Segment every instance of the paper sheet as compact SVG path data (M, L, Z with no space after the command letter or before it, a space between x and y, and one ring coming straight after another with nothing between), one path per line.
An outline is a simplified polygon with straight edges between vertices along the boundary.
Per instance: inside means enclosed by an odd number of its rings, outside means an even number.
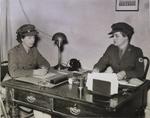
M132 77L128 83L126 80L121 80L119 81L119 85L132 86L136 87L137 86L141 85L143 82L141 80L133 78L132 80Z
M50 72L45 75L43 76L35 76L33 77L44 79L51 77L57 74L55 73Z
M15 78L15 80L21 81L34 84L37 85L48 87L50 87L51 88L66 82L68 81L64 81L57 84L54 84L50 83L50 80L53 79L57 78L55 79L62 77L63 76L67 76L67 74L63 74L56 72L51 72L47 73L47 74L43 76L39 76L27 77L23 77Z

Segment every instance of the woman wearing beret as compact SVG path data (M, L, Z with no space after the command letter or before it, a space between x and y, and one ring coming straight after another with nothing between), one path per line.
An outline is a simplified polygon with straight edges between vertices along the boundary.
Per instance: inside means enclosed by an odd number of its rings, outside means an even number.
M9 49L8 56L8 66L10 75L14 78L15 77L27 76L44 75L47 73L49 68L50 68L50 64L48 62L40 53L36 47L35 44L37 41L39 39L37 30L36 30L34 25L29 24L25 24L18 29L16 33L17 33L17 40L19 43L20 44L16 46L10 50Z
M142 77L144 73L144 63L142 57L143 57L143 53L141 49L130 44L130 41L134 32L134 31L133 27L128 24L124 22L119 22L117 23L116 23L111 26L112 30L109 34L110 36L111 34L110 38L113 38L113 44L110 45L107 49L103 55L95 65L93 71L99 72L103 72L109 67L111 67L112 72L117 73L118 80L127 80L127 81L132 83L132 82L139 85L140 84L142 83L142 80L146 79Z
M38 36L38 32L35 27L34 25L30 24L25 24L18 29L16 33L17 33L17 40L19 43L19 45L18 45L13 48L9 50L8 55L8 65L9 73L12 78L20 77L33 76L41 76L47 74L48 70L50 69L50 65L48 61L42 56L36 47L36 44L39 38ZM37 118L41 118L41 116L44 118L50 118L52 117L48 114L47 114L34 110L34 117ZM20 107L24 110L31 110L25 107ZM22 115L24 114L23 112Z

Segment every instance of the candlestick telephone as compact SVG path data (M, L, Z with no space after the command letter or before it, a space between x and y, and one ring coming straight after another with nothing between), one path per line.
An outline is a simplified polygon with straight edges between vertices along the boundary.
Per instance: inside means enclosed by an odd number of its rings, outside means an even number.
M79 71L80 67L81 69L81 64L79 60L75 58L71 58L73 59L70 59L69 63L69 67L68 70L71 71Z

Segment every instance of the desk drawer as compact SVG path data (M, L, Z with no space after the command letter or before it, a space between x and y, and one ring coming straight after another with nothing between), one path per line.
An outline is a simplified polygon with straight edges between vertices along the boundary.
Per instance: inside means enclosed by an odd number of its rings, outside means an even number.
M88 104L84 104L73 102L72 101L64 100L54 99L54 107L53 107L55 112L62 113L66 115L68 115L80 117L86 117L84 116L93 117L91 116L95 117L93 116L97 117L95 116L99 117L103 115L101 114L106 112L107 111L103 108L99 108L91 106L93 105Z
M27 106L31 107L33 106L43 108L51 111L53 106L53 98L51 98L47 96L45 96L38 94L26 91L19 90L15 89L14 93L14 97L16 101L23 103L25 103L25 105L29 105Z

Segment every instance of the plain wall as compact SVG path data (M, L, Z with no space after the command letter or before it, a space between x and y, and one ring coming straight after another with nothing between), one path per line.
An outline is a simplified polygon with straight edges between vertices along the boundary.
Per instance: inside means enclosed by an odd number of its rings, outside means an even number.
M149 35L150 37L149 22L149 0L139 0L140 2L139 7L139 11L115 11L116 0L22 0L22 7L19 3L19 0L8 0L8 24L9 34L8 38L13 41L12 47L17 44L16 40L16 32L17 28L26 23L31 23L35 25L39 29L40 33L41 40L39 43L38 47L40 51L47 60L53 65L57 65L57 47L53 43L51 39L54 34L58 32L62 32L66 34L67 38L68 38L69 44L65 46L65 49L63 53L63 63L67 64L70 58L75 58L79 59L82 64L83 68L92 69L94 64L96 63L103 54L108 46L113 41L109 38L108 34L111 30L111 25L116 22L126 22L132 25L135 29L135 33L132 39L131 43L143 49L144 55L150 58L149 43L150 45ZM150 74L149 76L146 78L150 78Z

